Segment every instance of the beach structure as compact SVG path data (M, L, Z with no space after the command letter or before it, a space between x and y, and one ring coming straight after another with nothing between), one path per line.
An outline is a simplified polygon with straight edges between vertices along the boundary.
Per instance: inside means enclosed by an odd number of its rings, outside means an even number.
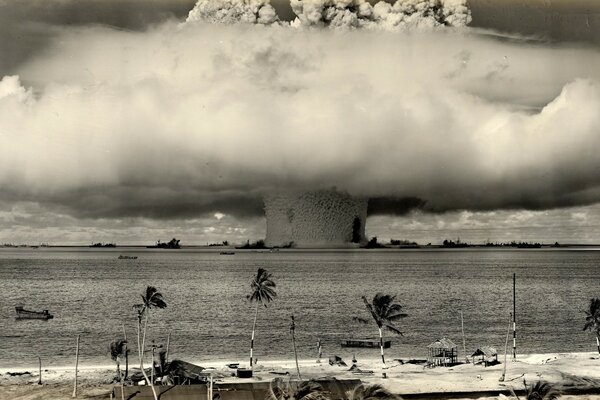
M428 361L431 365L440 366L447 366L456 364L458 361L458 356L457 345L451 340L446 338L442 338L434 342L427 346L428 350Z
M365 226L367 214L368 199L353 196L334 190L321 190L309 192L281 192L268 194L264 199L265 213L267 224L266 245L281 247L285 246L304 247L352 247L366 242L365 231Z
M481 359L478 361L486 366L491 365L498 363L498 356L497 351L495 347L487 346L483 346L477 349L472 355L473 359L473 363L475 363L475 357L479 357Z

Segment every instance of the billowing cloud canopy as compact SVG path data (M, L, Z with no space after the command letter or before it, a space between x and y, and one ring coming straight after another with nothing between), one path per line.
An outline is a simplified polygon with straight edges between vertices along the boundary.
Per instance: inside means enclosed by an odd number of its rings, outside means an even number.
M118 31L104 27L56 28L51 46L0 82L0 139L3 151L0 161L1 201L33 200L54 205L71 214L92 217L148 216L153 217L183 217L218 211L244 216L261 214L261 194L274 189L309 189L334 187L358 195L379 198L373 213L393 212L399 208L416 206L435 211L468 209L549 208L600 202L600 158L595 153L600 144L600 54L593 48L496 39L470 31L452 31L308 30L245 24L214 25L200 19L190 24L167 23L144 32ZM257 2L256 19L268 3Z

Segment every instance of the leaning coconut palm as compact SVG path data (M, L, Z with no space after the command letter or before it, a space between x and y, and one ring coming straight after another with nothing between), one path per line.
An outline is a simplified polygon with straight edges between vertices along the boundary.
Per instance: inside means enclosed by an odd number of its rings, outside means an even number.
M583 328L584 331L589 330L595 333L598 352L600 353L600 299L596 298L591 298L588 310L584 311L586 314L586 320L585 324Z
M145 342L147 330L149 313L151 309L156 308L163 309L167 307L167 305L163 298L162 294L153 286L148 286L145 292L142 296L143 302L139 304L134 305L134 307L137 311L138 323L137 331L138 347L138 351L140 362L140 368L145 380L150 386L154 396L155 400L159 400L153 384L149 379L144 369L143 363L144 355ZM144 319L144 324L143 335L140 341L142 319Z
M381 385L379 384L374 384L370 385L366 384L360 384L353 390L347 393L348 400L403 400L400 396L395 395Z
M111 359L116 362L117 374L118 380L121 385L121 398L124 399L124 378L121 373L120 366L120 361L122 357L127 357L127 341L122 339L111 342L110 347L110 351Z
M525 391L525 400L557 400L561 394L556 390L549 384L540 380L533 385L528 387L528 386L525 380L523 380ZM513 388L509 388L512 395L515 399L520 400L519 396L515 392Z
M371 304L364 295L362 297L363 301L372 318L378 326L379 330L381 356L382 362L385 368L385 363L383 337L383 328L402 336L402 332L394 326L394 322L400 319L408 316L402 312L402 306L394 301L396 296L387 295L378 292L374 297ZM365 324L369 322L369 320L359 317L353 317L354 320Z
M325 391L319 383L313 380L292 383L288 380L287 382L280 378L276 378L270 382L269 389L266 398L268 400L330 400L331 398L329 392Z
M253 350L255 331L259 305L263 305L265 307L277 296L275 289L276 285L272 279L272 275L266 270L262 268L258 268L256 276L251 283L251 294L246 297L251 302L256 302L256 307L252 331L250 353L250 368L253 369Z

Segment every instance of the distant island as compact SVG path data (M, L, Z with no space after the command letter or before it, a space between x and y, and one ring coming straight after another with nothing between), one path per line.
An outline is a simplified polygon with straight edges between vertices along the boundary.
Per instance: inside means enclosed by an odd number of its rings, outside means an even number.
M436 245L429 243L426 245L420 245L414 241L390 239L390 243L379 243L377 237L373 237L361 248L368 249L383 249L387 248L406 249L435 248L487 248L494 247L527 249L568 247L578 245L562 245L558 242L551 244L545 244L537 242L531 242L515 241L499 243L485 242L487 243L467 243L460 240L460 237L455 241L448 239L443 240L442 244Z
M116 244L114 243L105 243L97 242L99 243L94 243L89 246L90 247L97 247L95 248L102 247L112 248L116 247Z
M174 238L167 242L162 242L158 240L156 245L150 246L146 246L146 248L151 248L172 249L179 249L181 248L180 244L180 240Z

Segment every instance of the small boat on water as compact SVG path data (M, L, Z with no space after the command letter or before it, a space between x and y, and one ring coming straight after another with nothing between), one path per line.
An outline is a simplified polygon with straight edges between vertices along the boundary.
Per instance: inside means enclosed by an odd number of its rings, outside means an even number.
M220 255L235 255L235 252L231 251L222 251L221 250Z
M118 259L133 259L133 260L138 258L138 256L133 256L123 255L119 255Z
M46 320L51 319L55 316L51 315L48 310L43 310L42 312L26 310L21 306L16 306L16 319L37 319Z
M354 347L371 348L375 348L380 346L380 342L377 340L373 340L351 339L346 339L341 341L341 347ZM383 348L391 348L391 341L386 339L383 343Z

